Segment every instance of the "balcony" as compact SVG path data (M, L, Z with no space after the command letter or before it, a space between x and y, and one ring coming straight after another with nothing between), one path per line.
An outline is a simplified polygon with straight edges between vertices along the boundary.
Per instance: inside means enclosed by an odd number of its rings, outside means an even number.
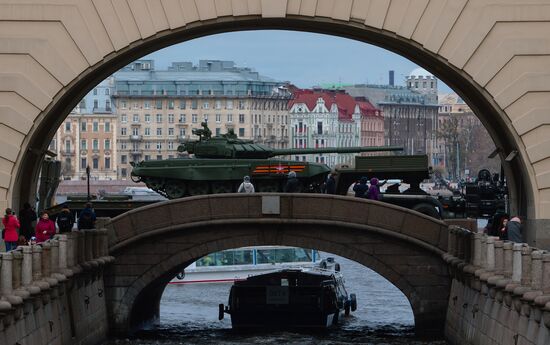
M142 125L141 123L137 122L133 122L132 121L131 126L136 127L138 127Z
M137 156L141 156L143 154L142 150L135 149L131 149L130 153L132 154L130 155Z
M179 122L176 123L176 126L185 127L189 126L189 124L184 122L179 121Z
M61 150L61 155L66 156L74 156L75 154L75 150L73 149L64 149L66 150Z
M143 136L141 135L130 135L130 141L139 141L143 140Z

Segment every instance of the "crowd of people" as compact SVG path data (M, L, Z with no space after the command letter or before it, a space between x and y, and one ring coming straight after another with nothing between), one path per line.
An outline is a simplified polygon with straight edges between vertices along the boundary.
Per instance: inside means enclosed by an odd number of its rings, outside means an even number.
M513 242L521 243L523 242L522 229L522 225L520 217L516 216L511 217L507 214L503 213L496 213L488 222L486 228L485 226L484 231L487 235L497 237L501 240L505 240Z
M75 225L75 219L74 214L65 203L63 204L61 210L55 217L55 221L50 218L50 214L46 211L40 212L40 217L38 217L36 212L29 203L25 203L19 214L19 218L11 208L6 208L4 217L2 219L3 226L2 235L5 244L6 252L15 249L20 245L28 245L43 242L52 238L57 233L66 233L72 231ZM87 203L85 208L79 213L76 222L77 230L92 229L95 227L96 215L91 203Z

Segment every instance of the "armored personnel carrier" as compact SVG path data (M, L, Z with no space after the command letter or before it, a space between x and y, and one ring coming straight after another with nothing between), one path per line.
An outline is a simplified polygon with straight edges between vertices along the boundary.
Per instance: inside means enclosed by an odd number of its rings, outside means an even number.
M202 123L203 129L193 129L193 134L198 135L200 140L188 141L178 147L178 151L187 153L194 158L183 158L133 163L132 177L135 182L143 182L150 188L170 199L179 198L183 196L235 192L245 176L250 176L252 182L255 186L257 192L278 192L282 191L289 172L294 170L301 185L301 191L318 191L325 181L330 169L327 165L320 163L314 163L273 158L279 156L328 153L348 153L380 151L399 151L402 147L357 147L335 148L305 149L273 149L267 146L253 143L253 141L240 139L231 131L226 134L212 137L206 123Z

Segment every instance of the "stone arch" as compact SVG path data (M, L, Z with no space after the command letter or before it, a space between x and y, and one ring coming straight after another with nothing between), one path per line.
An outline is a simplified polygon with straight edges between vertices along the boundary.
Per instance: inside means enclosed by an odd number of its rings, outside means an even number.
M340 197L323 198L318 196L256 195L250 197L235 194L176 200L118 217L108 224L111 252L118 260L106 274L106 287L109 294L116 297L111 298L110 313L114 330L120 333L128 332L142 322L158 316L158 306L165 286L182 268L208 253L236 247L260 245L285 245L314 248L346 257L375 270L402 291L409 301L415 317L416 330L420 334L442 334L450 286L450 280L446 264L442 258L446 244L446 226L442 223L406 209L363 200ZM266 197L279 199L281 213L267 218L261 211ZM143 224L143 220L154 215L164 220L154 225ZM194 220L178 215L186 209L191 209L195 216ZM384 224L377 221L388 216L399 221ZM216 212L221 204L229 205L230 211Z
M550 107L547 87L549 75L545 72L550 58L549 44L540 44L550 39L544 35L550 25L550 11L546 2L542 0L527 4L519 0L503 3L492 0L465 0L446 2L434 0L395 2L380 0L361 1L357 0L282 0L278 1L246 0L172 0L124 2L82 0L42 0L36 4L21 2L0 4L0 19L3 47L0 51L0 76L4 81L0 96L3 125L1 129L0 203L17 205L31 198L39 170L37 166L55 129L83 95L97 83L125 64L156 49L197 37L220 32L268 28L291 29L331 34L371 43L398 53L427 68L456 90L472 107L489 130L503 158L517 150L516 158L503 164L510 183L513 211L529 217L528 239L540 246L550 245L550 238L541 230L550 218L550 149L547 140L550 127L547 111Z

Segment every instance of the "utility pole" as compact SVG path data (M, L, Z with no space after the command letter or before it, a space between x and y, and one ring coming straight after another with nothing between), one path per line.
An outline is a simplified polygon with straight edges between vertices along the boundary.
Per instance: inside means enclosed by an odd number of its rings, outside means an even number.
M89 202L91 201L90 188L90 169L89 164L86 168L87 184L87 201Z

